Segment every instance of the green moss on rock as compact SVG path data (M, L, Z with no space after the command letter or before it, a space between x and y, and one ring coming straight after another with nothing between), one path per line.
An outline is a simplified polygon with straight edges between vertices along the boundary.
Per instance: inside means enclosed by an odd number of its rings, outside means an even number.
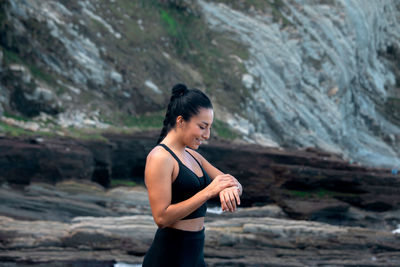
M137 185L135 182L126 180L118 179L112 179L111 182L110 186L113 187L123 186L128 187L133 187Z
M249 12L250 10L257 11L264 13L270 13L273 17L274 22L280 23L284 27L292 24L286 17L282 12L282 9L286 6L282 0L245 0L241 1L219 0L214 1L217 2L223 3L239 11L245 12Z
M226 123L220 120L216 119L215 119L212 126L219 138L230 140L233 140L239 137L240 136L238 133L231 129L231 127Z

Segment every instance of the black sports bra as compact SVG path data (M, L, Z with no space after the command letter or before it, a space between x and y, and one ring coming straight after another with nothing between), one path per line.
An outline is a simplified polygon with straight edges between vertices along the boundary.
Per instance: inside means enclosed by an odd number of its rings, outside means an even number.
M177 161L179 165L179 172L176 178L172 183L171 187L172 191L171 198L171 204L177 203L185 200L191 197L211 183L211 179L194 156L188 152L196 161L199 165L203 173L203 177L198 177L195 173L180 161L180 160L171 149L164 144L160 143L159 145L165 148ZM200 217L204 217L206 213L207 207L207 202L206 202L193 212L187 216L181 219L183 220L195 218Z

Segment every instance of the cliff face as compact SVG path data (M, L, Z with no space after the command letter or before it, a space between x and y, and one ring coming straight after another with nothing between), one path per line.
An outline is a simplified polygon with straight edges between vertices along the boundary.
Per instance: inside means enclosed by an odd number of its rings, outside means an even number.
M236 53L243 53L238 56L245 57L247 52L238 42L234 42L226 36L214 33L206 27L205 23L196 11L183 4L160 1L30 1L11 0L2 2L1 31L0 42L3 59L4 70L1 76L1 102L6 115L15 113L33 119L40 117L42 113L53 115L57 124L63 126L100 126L104 128L106 124L135 126L132 116L151 115L147 120L156 119L160 121L155 125L160 126L170 95L170 89L176 82L184 82L193 87L200 88L216 98L215 105L218 110L218 102L224 102L221 96L229 96L229 106L233 109L247 96L240 93L244 87L240 81L241 73L245 66L230 56ZM209 38L214 38L217 43L227 43L223 50L209 43Z
M253 99L246 107L246 116L238 126L247 134L254 137L260 134L270 143L289 146L311 146L334 152L341 153L365 164L394 166L399 164L400 124L399 113L400 77L397 69L400 62L399 51L399 3L394 1L304 1L276 1L273 7L267 5L249 8L247 12L238 11L244 6L234 5L229 6L203 1L199 2L211 27L224 32L229 32L249 47L250 57L245 63L246 68L253 79ZM240 118L232 119L231 124L235 125Z
M246 1L234 2L221 0L209 1L55 1L51 0L37 1L7 0L0 3L0 115L9 116L19 115L37 122L40 129L50 122L63 127L74 126L106 127L111 124L134 125L150 118L157 121L152 127L160 127L172 84L179 81L206 91L211 97L215 106L217 123L225 122L247 142L279 147L313 147L339 154L348 159L370 165L392 167L400 165L400 88L400 45L399 40L400 4L396 1Z

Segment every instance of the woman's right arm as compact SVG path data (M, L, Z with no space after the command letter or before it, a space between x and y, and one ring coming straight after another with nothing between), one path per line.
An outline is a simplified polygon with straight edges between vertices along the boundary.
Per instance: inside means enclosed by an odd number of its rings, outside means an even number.
M150 205L155 223L161 228L165 227L183 218L193 212L209 199L217 195L222 190L225 188L236 185L236 181L229 175L222 175L215 179L207 187L200 191L190 198L184 201L175 204L171 204L171 175L173 171L174 162L172 158L167 155L160 153L153 153L151 152L146 159L145 176L145 182L148 192Z

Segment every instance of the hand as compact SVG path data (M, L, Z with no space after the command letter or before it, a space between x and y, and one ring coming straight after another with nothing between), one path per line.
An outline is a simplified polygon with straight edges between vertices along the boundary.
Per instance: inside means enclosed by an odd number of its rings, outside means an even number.
M226 188L219 193L221 204L222 210L225 211L229 210L231 212L235 212L237 207L236 202L239 206L240 204L239 190L239 186L232 186L234 187L230 187Z
M238 182L237 181L232 175L228 174L223 174L215 177L212 181L206 188L206 190L208 190L210 194L210 198L217 196L220 192L226 188L230 187L234 187L238 186Z

